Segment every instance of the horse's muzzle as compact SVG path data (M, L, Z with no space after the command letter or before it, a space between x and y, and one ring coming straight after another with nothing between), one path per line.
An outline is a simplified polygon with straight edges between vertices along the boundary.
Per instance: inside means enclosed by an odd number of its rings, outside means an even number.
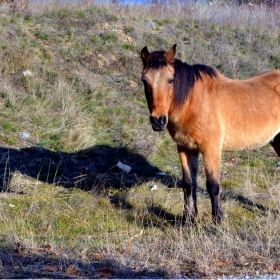
M156 117L150 116L150 122L154 131L162 131L166 129L167 121L167 117L164 115L163 115L158 118Z

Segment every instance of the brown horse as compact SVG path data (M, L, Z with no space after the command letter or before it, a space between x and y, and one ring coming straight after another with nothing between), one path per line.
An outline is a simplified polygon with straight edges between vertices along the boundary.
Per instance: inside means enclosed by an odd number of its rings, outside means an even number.
M196 192L197 186L198 158L200 152L202 154L206 173L206 187L211 199L213 220L219 224L222 220L223 214L220 204L220 164L222 151L248 149L262 146L269 142L280 157L280 70L269 71L242 81L228 78L224 76L211 66L200 64L190 65L175 58L176 50L176 44L168 52L162 51L157 51L150 53L146 47L142 48L141 55L143 63L142 79L144 84L145 93L150 113L150 120L153 130L160 131L167 129L175 142L176 141L183 172L184 208L183 220L193 222L197 213L197 199Z

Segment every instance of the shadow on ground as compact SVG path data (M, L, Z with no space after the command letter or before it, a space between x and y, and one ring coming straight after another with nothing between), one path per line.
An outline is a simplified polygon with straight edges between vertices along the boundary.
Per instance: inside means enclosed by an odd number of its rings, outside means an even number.
M32 147L20 149L15 149L0 147L0 187L5 191L9 190L9 185L15 172L19 172L22 174L32 177L41 181L68 187L92 188L93 185L101 184L106 186L115 187L125 186L128 187L137 184L141 179L145 181L155 177L160 170L148 162L142 155L131 153L127 149L122 147L118 148L114 148L107 146L101 145L74 153L66 153L59 151L54 151L39 147ZM131 172L127 174L117 167L118 160L132 167Z
M174 182L178 183L178 179L168 175L164 176L156 175L162 171L148 162L144 156L134 153L123 147L118 147L114 148L106 145L100 145L74 153L66 153L55 150L50 150L40 147L31 147L19 149L0 147L0 188L4 191L10 191L10 183L16 171L41 181L66 187L78 187L85 190L89 190L97 186L118 188L123 187L128 188L152 180L156 178L168 187L174 187ZM252 211L260 211L265 214L269 209L263 205L257 204L241 195L237 195L228 191L221 194L222 201L229 199L238 201L242 206ZM173 225L177 223L178 218L156 206L149 211L159 217L164 219ZM112 203L126 209L132 207L125 201L120 201L118 197L112 199ZM118 160L131 167L131 171L127 174L117 167ZM208 193L203 189L199 188L200 195L208 197Z
M76 260L67 258L63 258L63 256L57 256L56 252L49 248L39 248L31 253L24 250L23 247L20 251L16 247L12 252L11 248L5 248L1 247L0 252L1 265L0 272L0 279L37 279L41 278L50 279L96 279L107 278L123 279L142 278L147 279L166 278L162 271L150 271L146 269L138 269L120 264L115 260L99 260L91 262L84 260Z

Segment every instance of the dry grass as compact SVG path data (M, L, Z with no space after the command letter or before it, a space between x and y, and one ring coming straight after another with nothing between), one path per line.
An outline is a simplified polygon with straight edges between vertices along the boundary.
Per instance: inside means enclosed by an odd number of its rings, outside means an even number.
M280 15L278 5L272 9L264 6L236 6L231 3L213 3L207 4L174 2L164 5L134 5L126 6L94 3L90 1L72 3L56 2L29 2L27 6L13 11L4 3L0 8L0 174L3 191L0 200L1 277L57 278L66 277L78 278L125 277L133 278L150 277L160 278L171 277L218 277L233 275L279 274L280 267L279 258L279 175L278 160L269 146L256 151L231 153L224 154L222 166L222 205L227 216L223 225L216 227L211 222L210 201L204 187L205 175L201 162L199 181L198 221L196 227L181 228L182 196L181 189L177 187L181 172L175 145L166 133L152 133L148 121L148 112L140 78L141 70L139 51L145 44L151 49L168 48L177 42L180 58L191 63L200 62L211 64L230 77L245 78L263 70L280 68ZM125 174L115 166L119 160L133 167L131 173ZM159 171L168 173L162 177L155 175ZM159 188L155 192L150 189L155 185Z

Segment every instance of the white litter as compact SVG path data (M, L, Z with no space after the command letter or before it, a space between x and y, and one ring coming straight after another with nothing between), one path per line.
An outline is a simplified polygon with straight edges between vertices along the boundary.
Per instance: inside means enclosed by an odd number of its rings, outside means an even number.
M19 134L22 139L26 139L30 138L30 133L24 132L20 132Z
M159 189L157 185L154 185L151 189L152 191L157 190Z
M123 164L122 162L118 161L117 166L125 172L128 173L131 171L131 167L128 165Z
M33 73L29 70L25 70L23 73L24 78L25 77L29 76L33 76Z

